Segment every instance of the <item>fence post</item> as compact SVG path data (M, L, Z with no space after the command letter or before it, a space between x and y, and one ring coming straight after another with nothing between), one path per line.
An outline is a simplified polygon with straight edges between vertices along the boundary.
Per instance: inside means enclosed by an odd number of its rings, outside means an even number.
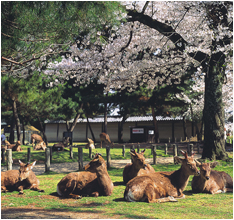
M156 155L157 157L156 150L156 145L152 145L153 161L153 164L157 164L157 160Z
M78 160L79 170L83 170L83 148L82 147L78 147Z
M50 148L46 148L45 151L45 172L49 172L50 170Z
M30 162L31 158L31 148L28 148L27 151L27 162Z
M130 149L134 150L135 148L133 144L130 148Z
M12 162L13 164L12 157L12 149L8 149L6 150L7 164L7 170L12 170Z
M125 157L125 145L123 145L122 148L122 156Z
M168 147L166 143L165 144L165 155L167 155L168 151Z
M2 164L3 163L5 163L5 159L6 149L5 148L1 149Z
M70 159L73 159L73 146L70 146Z
M197 154L200 154L200 147L198 142L197 145Z
M187 144L187 151L188 155L190 155L190 151L189 142Z
M190 157L193 151L193 144L190 144L189 146L190 152Z
M107 161L107 169L111 168L110 167L111 156L110 155L110 147L106 147L106 151Z
M173 144L173 150L174 162L175 164L175 156L177 156L177 151L178 153L177 149L177 145L175 144Z
M92 159L92 149L93 148L89 147L89 158Z

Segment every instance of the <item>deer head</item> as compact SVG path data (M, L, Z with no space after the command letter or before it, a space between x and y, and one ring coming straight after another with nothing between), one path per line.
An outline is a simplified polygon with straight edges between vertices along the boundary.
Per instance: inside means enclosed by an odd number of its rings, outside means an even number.
M140 152L142 153L137 153L135 150L131 149L130 153L132 161L132 162L136 168L141 169L141 168L146 169L147 164L146 164L144 155L145 149Z
M210 163L203 163L199 165L200 171L200 173L201 177L205 179L205 180L209 180L211 171L211 168L213 168L219 163L217 162L214 162Z
M84 168L85 171L96 172L97 170L106 169L106 165L105 161L102 157L101 154L97 153L94 157L93 160L88 163Z
M28 178L30 173L30 172L35 165L36 163L36 161L32 162L34 163L28 164L30 163L25 164L19 160L20 167L19 172L19 181L22 181Z
M200 173L200 172L197 167L198 165L199 167L200 163L198 161L194 160L194 156L195 152L194 154L193 152L191 156L188 156L187 152L185 152L181 150L181 152L185 158L184 159L178 158L180 157L175 157L175 162L180 163L181 163L181 167L187 175L199 175Z

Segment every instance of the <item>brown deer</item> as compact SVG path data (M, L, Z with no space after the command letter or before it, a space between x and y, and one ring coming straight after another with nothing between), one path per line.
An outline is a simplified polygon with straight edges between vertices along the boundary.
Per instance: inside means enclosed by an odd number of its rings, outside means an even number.
M35 149L34 144L35 142L42 146L42 144L45 148L46 146L46 145L41 136L37 134L32 134L31 137L32 146L35 151Z
M34 148L34 150L44 150L45 152L46 147L47 149L45 142L43 141L38 143L37 143Z
M142 202L157 203L173 201L178 201L174 198L185 198L183 192L188 183L190 175L197 175L200 173L196 166L196 162L193 157L194 153L190 158L185 152L181 151L185 158L184 159L178 158L180 157L175 157L175 161L181 163L180 169L175 171L161 172L156 172L149 175L137 176L128 182L124 193L124 197L126 201L133 202Z
M111 142L109 135L103 132L99 135L100 137L100 148L102 148L102 143L104 142L111 145L113 149L113 142Z
M52 148L52 151L63 151L65 147L65 145L61 142L54 144Z
M137 176L143 175L151 173L155 173L155 171L153 167L151 165L147 164L146 165L144 154L145 150L142 150L141 153L137 153L135 150L131 150L130 153L132 161L132 163L128 163L125 167L123 171L123 180L125 184L130 180Z
M112 194L113 188L113 183L111 180L107 171L105 160L102 158L100 154L96 154L93 160L91 161L84 167L85 171L73 173L71 173L67 175L58 183L57 188L57 192L59 196L69 197L76 198L80 198L83 196L92 196L97 197L100 195L105 196L109 196Z
M16 144L12 144L8 145L10 144L7 145L7 149L12 149L12 151L22 151L21 144L21 142L19 141L17 141Z
M191 187L192 185L192 191L195 193L203 193L201 192L215 194L229 192L233 192L233 181L230 175L222 171L218 171L212 170L210 169L213 168L219 163L215 162L211 162L213 163L203 163L199 165L200 169L200 175L198 176L194 176L192 180Z
M36 161L30 164L29 163L25 164L19 160L20 168L19 170L9 170L5 172L1 172L1 190L2 192L6 192L7 190L11 191L18 190L19 192L19 194L23 194L23 189L29 189L41 192L45 192L43 191L45 190L39 189L39 181L36 176L32 170L32 169L35 165Z
M92 148L90 149L95 149L94 141L92 139L88 138L87 137L88 141L88 142L85 146L86 149Z

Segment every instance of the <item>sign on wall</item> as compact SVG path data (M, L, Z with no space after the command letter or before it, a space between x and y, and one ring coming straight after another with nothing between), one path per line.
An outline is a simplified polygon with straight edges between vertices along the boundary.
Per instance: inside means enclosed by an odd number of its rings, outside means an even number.
M133 134L144 134L144 128L133 128L132 131Z

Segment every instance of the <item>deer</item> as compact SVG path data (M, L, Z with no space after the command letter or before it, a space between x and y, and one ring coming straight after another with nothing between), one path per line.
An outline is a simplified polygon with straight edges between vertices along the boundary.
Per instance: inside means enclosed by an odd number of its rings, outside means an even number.
M43 141L38 143L37 143L34 148L34 150L44 150L45 152L46 147L47 149L45 142Z
M88 141L88 142L85 146L86 149L92 148L90 149L95 149L94 141L92 139L88 138L87 137Z
M1 191L4 192L18 190L19 192L19 194L24 194L23 189L29 189L41 192L44 192L44 190L40 189L39 186L39 181L36 176L32 170L36 163L36 161L30 164L29 163L25 164L19 160L20 167L19 170L9 170L5 172L1 172Z
M124 168L123 173L123 180L125 184L130 180L137 176L143 175L151 173L155 173L155 171L153 167L145 162L145 158L144 155L145 149L140 152L142 153L137 153L136 151L132 149L130 152L132 163L128 163Z
M102 142L104 142L108 144L112 144L111 145L113 149L113 142L111 142L109 135L103 132L99 135L100 137L100 148L102 148Z
M98 152L94 157L84 168L85 171L75 172L69 174L62 178L60 182L57 185L57 192L59 196L65 197L69 197L73 198L78 199L82 198L82 196L90 196L97 197L101 195L104 196L109 196L112 194L114 185L108 173L105 161L102 157Z
M65 145L61 142L54 144L52 148L52 151L63 151L65 147Z
M192 180L191 187L192 185L192 191L195 193L208 193L215 194L229 192L233 192L233 180L230 175L225 172L221 171L210 170L213 168L219 163L215 162L211 162L213 163L202 163L199 165L200 171L200 175L198 176L194 176Z
M45 143L40 135L36 134L32 134L31 136L32 146L34 150L36 150L34 146L35 141L37 143L39 143L39 146L43 146L44 149L46 147L46 143Z
M17 144L12 144L8 145L10 144L7 145L7 149L12 149L12 151L22 151L21 144L21 143L19 140L15 143Z
M176 156L174 158L176 163L181 163L180 169L173 171L161 171L141 176L137 176L131 180L126 184L126 188L124 193L124 197L126 201L133 202L144 202L155 203L172 202L176 202L180 199L186 198L183 192L187 185L189 180L189 175L199 175L200 171L197 169L197 165L198 161L194 160L194 153L190 156L188 156L187 152L181 151L181 152L185 158L183 159Z

